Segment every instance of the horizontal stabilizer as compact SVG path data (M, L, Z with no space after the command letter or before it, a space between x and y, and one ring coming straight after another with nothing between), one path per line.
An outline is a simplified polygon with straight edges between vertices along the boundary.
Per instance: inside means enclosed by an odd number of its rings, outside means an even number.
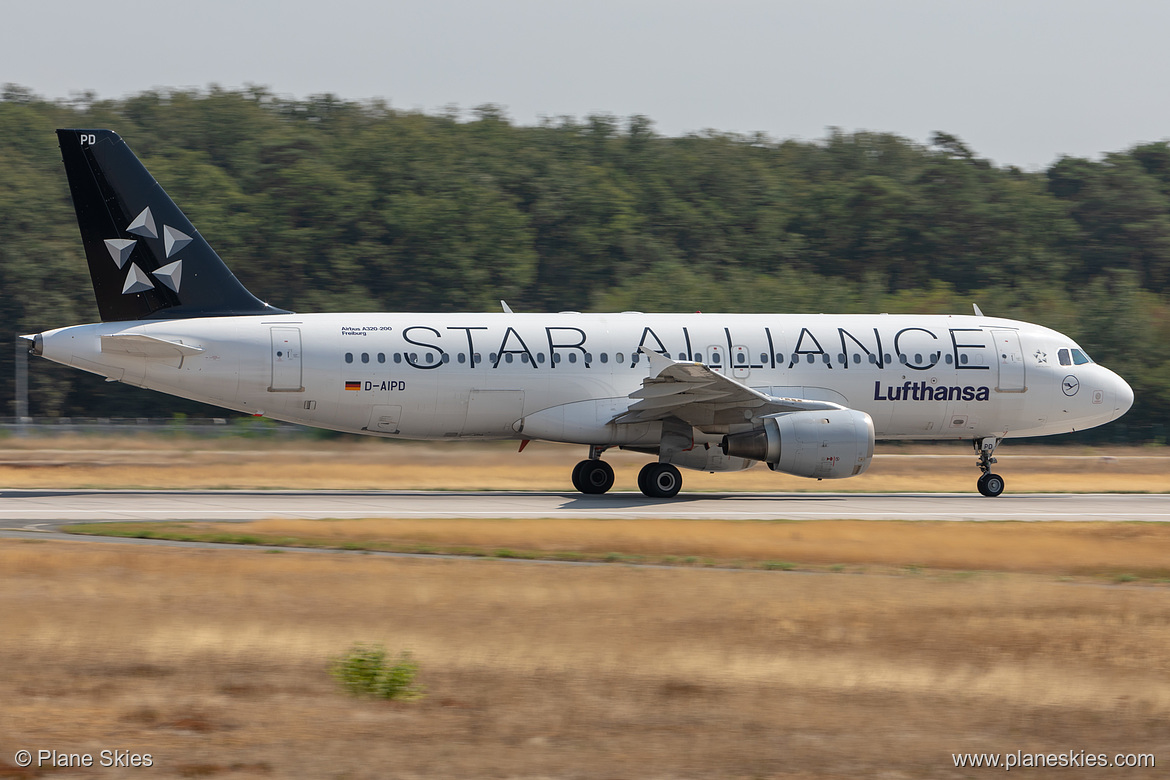
M203 353L203 348L141 334L115 334L101 336L101 352L106 353L118 353L150 359L171 359Z

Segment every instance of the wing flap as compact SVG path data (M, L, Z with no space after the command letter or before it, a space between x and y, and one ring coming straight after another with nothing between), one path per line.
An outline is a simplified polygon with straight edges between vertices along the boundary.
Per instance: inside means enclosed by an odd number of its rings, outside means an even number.
M652 375L643 381L643 386L629 395L636 400L626 411L612 419L615 424L653 421L674 417L696 426L741 423L755 417L799 411L842 409L841 405L825 401L774 397L753 389L700 363L680 362L642 347L642 352L650 359Z

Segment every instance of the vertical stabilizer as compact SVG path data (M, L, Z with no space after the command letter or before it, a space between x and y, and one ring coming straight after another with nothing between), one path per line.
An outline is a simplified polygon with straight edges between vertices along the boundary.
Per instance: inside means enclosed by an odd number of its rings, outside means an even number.
M243 286L116 133L99 129L57 129L57 133L101 318L106 321L287 313L259 301Z

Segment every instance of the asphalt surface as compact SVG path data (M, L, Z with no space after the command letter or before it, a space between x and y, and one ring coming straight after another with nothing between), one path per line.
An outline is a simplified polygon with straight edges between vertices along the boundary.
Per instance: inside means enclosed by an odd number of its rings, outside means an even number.
M0 490L0 532L49 532L66 523L89 521L156 521L179 520L245 521L272 518L643 518L773 520L855 519L929 521L1170 521L1170 494L1009 494L992 499L973 494L908 493L892 494L816 493L681 494L672 500L650 499L638 493L615 492L598 496L553 492L324 491L205 491L105 490L27 490Z

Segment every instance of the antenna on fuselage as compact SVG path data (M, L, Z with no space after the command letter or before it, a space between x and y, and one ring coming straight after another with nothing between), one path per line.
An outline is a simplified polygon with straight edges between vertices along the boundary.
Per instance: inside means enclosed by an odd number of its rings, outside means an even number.
M974 314L977 316L985 316L976 303L973 303Z
M513 310L510 307L505 301L501 299L500 303L504 312L508 314L513 314Z

